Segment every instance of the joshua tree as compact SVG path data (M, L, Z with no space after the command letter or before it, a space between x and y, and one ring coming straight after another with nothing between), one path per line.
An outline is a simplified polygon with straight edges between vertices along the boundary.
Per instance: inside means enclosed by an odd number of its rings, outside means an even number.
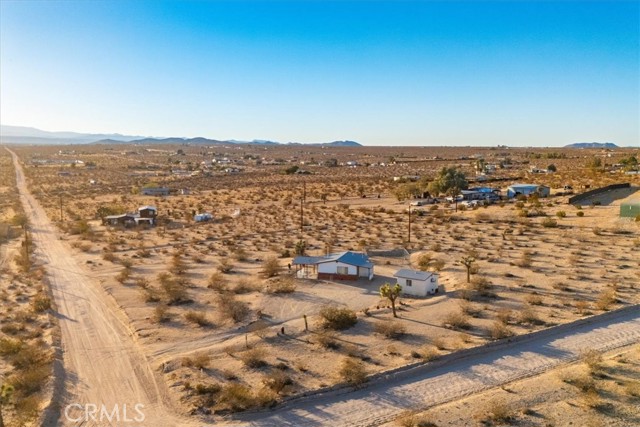
M476 260L473 256L465 256L460 259L459 262L461 265L465 266L465 267L467 271L467 283L471 282L470 281L471 269Z
M380 289L380 293L381 297L386 298L390 300L392 306L393 316L398 317L396 313L396 308L395 304L396 300L400 297L402 291L401 286L397 284L393 286L386 282Z
M2 416L2 407L8 404L12 397L14 389L11 385L7 384L3 384L0 388L0 427L4 427L4 422Z

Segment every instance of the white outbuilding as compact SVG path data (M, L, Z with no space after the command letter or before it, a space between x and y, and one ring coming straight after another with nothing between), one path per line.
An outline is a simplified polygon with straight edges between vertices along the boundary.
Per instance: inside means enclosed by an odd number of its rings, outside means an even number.
M430 294L432 295L438 292L439 287L437 274L431 272L419 271L408 269L400 269L393 275L402 289L402 293L405 295L418 296L422 297Z

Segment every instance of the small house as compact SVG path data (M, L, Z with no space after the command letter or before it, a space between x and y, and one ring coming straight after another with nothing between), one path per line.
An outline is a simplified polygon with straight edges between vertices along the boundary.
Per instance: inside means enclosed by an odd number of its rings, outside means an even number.
M536 194L541 197L546 197L550 195L550 187L534 184L513 184L507 188L507 197L512 198L516 197L520 195L528 196Z
M118 226L118 225L127 227L135 225L136 223L135 219L137 215L133 214L125 213L126 214L115 215L111 215L103 217L102 220L103 224L106 225Z
M194 215L194 221L197 222L204 222L209 221L213 219L213 217L211 213L202 213Z
M439 287L437 274L430 272L419 271L408 269L400 269L393 275L402 289L402 293L405 295L424 297L430 294L432 295L438 292Z
M146 187L141 189L141 195L156 196L168 196L170 193L170 189L166 187Z
M311 273L316 273L318 279L333 280L356 280L362 277L372 280L374 276L374 265L370 260L366 254L348 251L320 257L300 256L294 258L292 264L298 268L298 277L309 277Z

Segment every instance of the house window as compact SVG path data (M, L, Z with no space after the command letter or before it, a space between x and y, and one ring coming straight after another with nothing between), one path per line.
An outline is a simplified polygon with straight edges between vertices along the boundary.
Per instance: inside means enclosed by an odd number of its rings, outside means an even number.
M348 275L348 267L340 266L338 266L337 269L337 274L344 275Z
M412 287L412 280L410 279L406 279L406 286L410 287L411 285Z
M436 281L435 278L431 278L431 282L435 282Z

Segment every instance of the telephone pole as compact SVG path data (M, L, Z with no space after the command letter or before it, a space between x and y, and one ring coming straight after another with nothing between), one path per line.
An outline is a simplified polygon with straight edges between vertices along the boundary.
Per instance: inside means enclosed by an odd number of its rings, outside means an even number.
M303 240L303 236L304 230L303 231L304 223L304 205L306 198L306 183L307 182L303 181L303 190L301 199L300 210L300 238L301 242Z
M60 214L60 221L62 224L63 220L63 203L62 194L59 195Z
M408 212L408 243L412 242L411 241L411 203L409 203Z

